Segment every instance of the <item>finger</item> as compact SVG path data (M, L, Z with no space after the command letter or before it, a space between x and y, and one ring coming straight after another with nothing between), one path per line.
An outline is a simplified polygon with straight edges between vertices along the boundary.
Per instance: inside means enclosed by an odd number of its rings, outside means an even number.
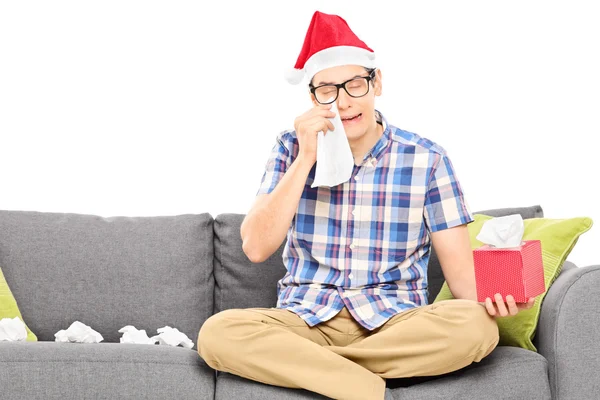
M487 297L485 301L485 306L487 310L489 315L494 316L496 315L496 310L492 301L491 298Z
M506 302L508 306L508 311L510 315L516 315L519 311L519 309L514 299L514 296L510 295L507 295L506 298Z
M307 126L308 125L312 125L320 123L327 121L330 121L326 115L316 115L309 118L306 121Z
M315 108L296 118L295 121L295 126L301 124L306 123L310 124L313 120L321 118L332 118L336 115L334 112L327 109L323 109Z
M532 308L535 303L535 298L529 298L527 302L518 304L516 305L518 306L520 310L524 310Z
M501 294L496 292L495 297L495 302L500 316L504 316L508 315L508 312L505 304Z
M306 115L307 120L308 119L318 117L332 118L336 115L333 111L326 109L315 109Z
M318 133L320 131L322 131L325 135L329 130L333 131L333 126L330 122L330 121L324 119L320 119L312 125L311 126L311 130L312 130ZM331 130L329 126L329 125L331 125Z
M535 298L530 298L526 304L525 308L528 309L532 308L535 303Z
M333 132L334 128L334 127L333 123L329 120L324 118L318 117L314 119L313 126L317 131L322 131L326 134L328 130Z

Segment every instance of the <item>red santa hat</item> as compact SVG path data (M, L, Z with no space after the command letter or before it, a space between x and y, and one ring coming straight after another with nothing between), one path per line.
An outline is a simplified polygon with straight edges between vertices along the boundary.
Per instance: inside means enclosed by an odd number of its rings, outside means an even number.
M370 68L375 68L375 52L356 36L344 19L336 15L327 14L317 11L313 15L301 52L293 69L286 71L285 77L288 82L294 85L300 83L305 76L310 80L317 72L331 67L345 65L358 65Z

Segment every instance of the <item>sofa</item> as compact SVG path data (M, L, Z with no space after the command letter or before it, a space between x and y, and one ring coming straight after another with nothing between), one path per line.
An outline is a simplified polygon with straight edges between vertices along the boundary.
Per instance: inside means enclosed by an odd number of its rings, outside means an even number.
M83 214L1 210L0 215L0 266L27 325L37 336L38 342L0 342L0 398L5 399L257 399L317 399L325 397L306 390L275 387L212 370L197 353L198 332L204 321L213 314L231 308L266 307L276 306L276 282L286 271L281 259L284 244L265 262L251 263L243 252L240 231L244 214L221 214L213 218L209 213L142 217L103 217ZM460 370L441 376L391 379L386 382L395 399L600 399L600 295L600 265L579 267L568 261L545 297L534 343L539 352L500 345L487 357ZM171 326L186 334L195 344L192 349L171 346L121 343L119 329L130 324L155 336L157 328ZM77 320L89 326L104 336L102 343L56 343L54 334ZM442 285L443 276L434 250L428 267L429 301L433 302ZM495 217L519 212L524 218L544 217L540 206L479 211Z

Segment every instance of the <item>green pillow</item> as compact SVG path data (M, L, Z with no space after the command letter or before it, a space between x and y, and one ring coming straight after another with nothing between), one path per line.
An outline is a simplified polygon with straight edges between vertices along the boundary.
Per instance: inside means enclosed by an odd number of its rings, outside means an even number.
M18 306L6 281L1 268L0 269L0 320L4 318L13 318L17 317L23 321L22 316L18 308ZM26 325L27 335L26 341L38 341L36 336Z
M589 230L593 223L592 219L587 217L578 217L567 219L558 219L538 218L524 219L524 229L523 240L541 240L546 292L536 297L533 307L527 310L520 311L517 315L495 318L498 324L500 340L499 345L520 347L537 352L532 340L535 334L541 309L541 305L548 289L558 276L564 262L574 247L580 235ZM474 221L468 224L468 228L472 250L485 244L476 239L485 221L494 217L481 214L474 214ZM454 298L445 281L433 303Z

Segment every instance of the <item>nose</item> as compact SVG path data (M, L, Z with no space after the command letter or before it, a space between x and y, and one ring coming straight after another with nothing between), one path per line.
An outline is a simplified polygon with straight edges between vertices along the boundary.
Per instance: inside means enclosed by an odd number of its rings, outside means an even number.
M351 98L347 92L342 88L339 91L338 97L336 101L337 103L338 109L345 109L349 107L351 100Z

